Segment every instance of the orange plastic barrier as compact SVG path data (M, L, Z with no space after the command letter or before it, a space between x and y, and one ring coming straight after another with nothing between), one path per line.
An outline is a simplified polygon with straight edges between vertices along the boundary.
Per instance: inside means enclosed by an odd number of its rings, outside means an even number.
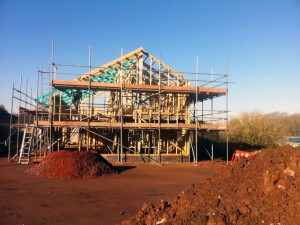
M253 152L249 152L240 150L236 150L231 159L231 160L230 164L232 165L233 163L237 161L241 158L250 157L254 156L257 153Z

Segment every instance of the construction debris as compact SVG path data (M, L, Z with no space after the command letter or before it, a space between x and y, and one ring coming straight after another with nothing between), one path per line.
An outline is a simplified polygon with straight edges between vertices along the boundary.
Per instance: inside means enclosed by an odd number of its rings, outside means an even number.
M299 224L300 218L300 148L294 148L286 145L285 147L264 149L253 157L245 158L224 170L209 180L205 180L183 192L171 203L162 200L157 206L147 203L143 207L131 220L126 221L121 224L190 224L220 225L231 224Z
M75 179L78 178L80 179L93 178L100 176L106 176L118 174L117 170L99 154L88 151L77 151L73 152L69 151L58 151L60 152L55 152L49 155L45 160L40 163L35 165L26 171L28 173L34 175L50 178L66 179L71 178Z

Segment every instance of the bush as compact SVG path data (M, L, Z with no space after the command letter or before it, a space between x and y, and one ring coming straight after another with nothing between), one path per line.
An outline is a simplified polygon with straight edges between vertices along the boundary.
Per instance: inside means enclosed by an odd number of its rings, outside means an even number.
M228 130L229 137L231 142L244 143L254 146L265 147L272 147L277 146L278 137L283 135L285 130L284 123L280 119L268 116L258 112L246 113L246 112L239 115L241 116L234 117L229 121Z

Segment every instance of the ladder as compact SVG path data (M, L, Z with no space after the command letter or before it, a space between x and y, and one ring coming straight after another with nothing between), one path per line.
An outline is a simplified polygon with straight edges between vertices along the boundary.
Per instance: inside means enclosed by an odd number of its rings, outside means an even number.
M18 163L21 164L29 164L30 162L31 152L33 147L33 143L35 127L33 126L26 126L24 130L23 138L21 147L20 152L19 159Z

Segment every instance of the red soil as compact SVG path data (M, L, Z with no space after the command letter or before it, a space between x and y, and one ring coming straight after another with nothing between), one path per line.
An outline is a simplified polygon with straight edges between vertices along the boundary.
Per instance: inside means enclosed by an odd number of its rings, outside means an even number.
M39 176L51 178L55 178L64 179L71 178L75 179L78 178L83 179L88 178L92 178L100 176L104 176L113 175L118 173L111 164L104 159L100 154L94 153L90 151L78 151L74 152L68 151L58 151L50 154L45 160L40 163L35 165L26 171L27 173Z
M163 200L157 205L146 203L134 218L123 222L122 224L195 224L214 225L237 224L287 224L291 225L300 224L300 148L286 147L272 149L265 149L258 153L253 157L239 161L235 165L224 170L209 180L205 180L178 195L171 203Z
M23 171L33 166L8 162L6 157L0 157L0 224L48 225L65 225L67 224L78 225L86 224L91 225L110 225L133 217L145 202L157 202L162 199L171 200L180 192L187 189L190 185L201 180L211 178L217 171L225 169L225 165L205 163L174 163L163 166L159 166L153 163L126 163L122 165L116 163L114 167L123 172L115 176L105 176L98 179L51 179L29 175Z

